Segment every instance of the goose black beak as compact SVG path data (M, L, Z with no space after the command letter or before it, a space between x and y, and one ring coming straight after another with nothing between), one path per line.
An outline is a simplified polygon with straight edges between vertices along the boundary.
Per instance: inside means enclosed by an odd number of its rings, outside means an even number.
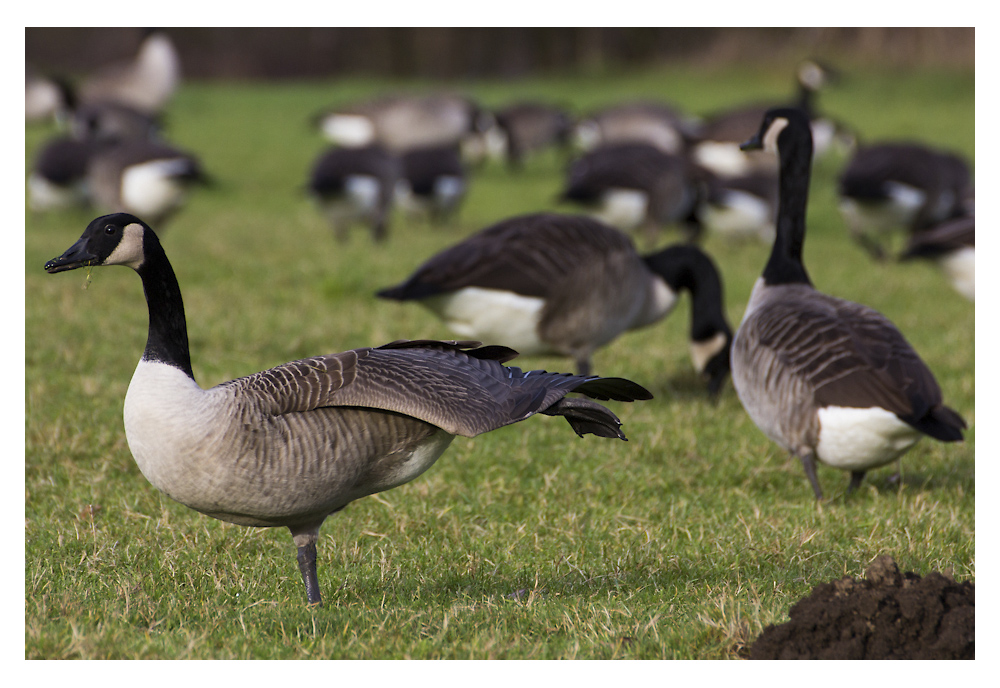
M763 148L763 142L760 132L740 145L740 150L744 151L753 150L759 150Z
M97 257L92 254L87 247L87 239L81 238L68 249L60 256L45 263L44 268L50 274L71 270L97 264Z

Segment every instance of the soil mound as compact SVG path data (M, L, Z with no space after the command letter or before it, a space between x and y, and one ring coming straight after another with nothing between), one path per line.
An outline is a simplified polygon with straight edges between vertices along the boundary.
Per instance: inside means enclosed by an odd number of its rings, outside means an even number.
M849 577L816 586L809 596L798 601L789 611L790 622L766 627L750 648L749 659L974 659L974 615L975 591L974 582L958 583L949 576L934 571L922 578L914 573L901 574L892 557L883 556L876 559L866 572L865 580L856 580Z

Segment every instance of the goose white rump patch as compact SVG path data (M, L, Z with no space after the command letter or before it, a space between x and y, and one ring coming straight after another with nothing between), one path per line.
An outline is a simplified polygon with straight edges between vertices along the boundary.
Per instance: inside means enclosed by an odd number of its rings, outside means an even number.
M473 338L488 344L501 344L512 348L525 355L547 353L551 350L538 337L538 328L545 302L543 298L522 296L508 291L475 287L467 287L448 294L425 299L421 302L440 317L452 331L463 337Z
M880 466L893 461L908 450L922 437L922 433L902 421L894 414L882 408L848 408L831 406L820 409L818 415L820 426L819 441L816 448L817 457L828 465L847 470L864 470Z

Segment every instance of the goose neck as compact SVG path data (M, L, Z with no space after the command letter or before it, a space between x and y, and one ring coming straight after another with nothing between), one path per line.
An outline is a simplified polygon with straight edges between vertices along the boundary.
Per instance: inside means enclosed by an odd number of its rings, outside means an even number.
M142 280L149 314L149 329L143 359L162 362L180 369L193 379L184 309L180 289L174 272L160 244L150 232L144 242L144 260L137 270Z
M806 212L809 189L812 152L811 137L807 131L798 136L791 136L780 144L779 202L776 224L776 235L771 254L763 275L767 284L793 283L811 283L802 261L802 255L806 226Z

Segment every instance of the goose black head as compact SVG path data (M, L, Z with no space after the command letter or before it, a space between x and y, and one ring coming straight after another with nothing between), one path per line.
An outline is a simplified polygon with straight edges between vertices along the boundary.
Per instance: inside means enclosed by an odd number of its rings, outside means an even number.
M125 213L117 213L96 218L89 225L81 237L60 256L47 262L44 267L46 271L52 274L84 267L111 265L126 265L137 270L144 260L144 242L147 236L154 236L148 225L135 216Z
M766 112L760 128L757 134L740 145L741 150L764 150L777 153L779 148L785 148L793 139L794 133L805 132L811 142L810 126L809 121L804 112L798 108L783 107L770 109Z

